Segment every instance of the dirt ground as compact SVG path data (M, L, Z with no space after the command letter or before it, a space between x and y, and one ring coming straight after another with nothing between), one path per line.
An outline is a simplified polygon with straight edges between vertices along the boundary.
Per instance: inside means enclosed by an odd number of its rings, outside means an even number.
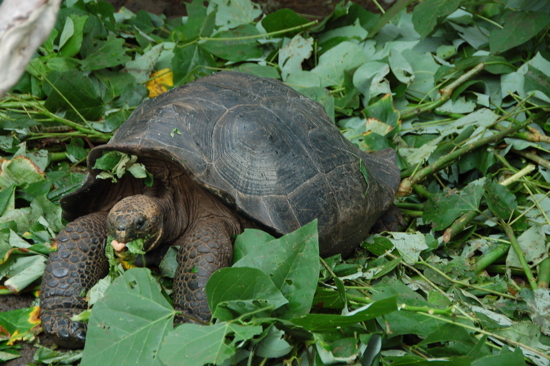
M265 13L270 13L285 8L291 9L303 16L312 19L322 19L330 14L341 0L255 0L254 2L260 4ZM118 9L123 6L135 12L142 9L157 14L164 14L169 18L186 15L186 10L184 1L180 0L107 0ZM0 312L29 307L34 299L31 295L23 295L19 296L0 296ZM5 363L6 366L24 366L33 362L33 356L36 350L34 346L23 342L21 351L22 357ZM372 0L354 0L353 2L374 13L380 13L376 5ZM380 5L386 9L390 7L396 0L379 0ZM47 346L53 345L44 335L40 335L38 339L40 343Z
M34 296L30 294L23 294L19 296L11 295L0 295L0 312L4 312L17 309L31 307L34 300ZM33 363L33 356L37 349L36 347L31 344L20 342L22 348L20 351L22 357L4 363L5 366L22 366ZM53 346L53 344L43 333L37 337L39 344L49 347Z

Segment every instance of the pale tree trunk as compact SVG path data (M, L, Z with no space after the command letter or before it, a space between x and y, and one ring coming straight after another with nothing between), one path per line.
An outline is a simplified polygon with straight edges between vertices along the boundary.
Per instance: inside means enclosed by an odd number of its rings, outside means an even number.
M0 97L4 96L18 81L35 51L48 37L55 23L61 0L4 0L0 8Z

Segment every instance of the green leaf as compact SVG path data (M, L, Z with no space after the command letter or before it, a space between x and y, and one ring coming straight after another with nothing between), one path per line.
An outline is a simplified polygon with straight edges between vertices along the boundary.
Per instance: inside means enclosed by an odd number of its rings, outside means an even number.
M288 344L283 338L286 334L281 330L279 330L273 326L271 326L266 337L261 340L257 347L255 352L259 357L270 358L278 358L283 356L287 354L291 351L293 347Z
M368 33L360 24L359 18L358 20L357 18L353 25L344 26L344 27L337 28L327 31L320 35L318 41L321 48L325 51L335 46L344 41L351 41L352 43L356 43L364 40L368 37Z
M443 19L455 11L461 3L461 0L427 0L414 7L412 20L416 31L424 38L425 38L435 30L435 26Z
M391 69L393 73L399 81L405 84L409 85L414 79L414 74L412 66L409 63L402 55L401 53L395 50L391 50L389 57L389 62ZM454 46L449 46L452 47L454 50Z
M143 238L139 238L126 243L126 247L127 247L129 252L133 254L146 254L143 250L144 246L144 240Z
M249 0L210 0L208 8L210 12L216 5L217 7L216 19L215 24L221 27L231 29L243 24L253 23L258 17L262 15L262 12L259 5Z
M257 246L262 246L266 243L271 241L275 239L274 237L267 233L263 231L255 229L245 229L244 232L236 237L233 247L233 264L239 260L250 253L256 250Z
M492 355L472 362L471 366L526 366L527 364L525 363L524 356L521 350L521 347L516 347L513 353L509 350L507 346L503 346L499 355Z
M161 44L155 46L146 52L142 55L137 55L135 59L126 63L126 68L127 72L135 78L136 82L140 83L144 83L148 81L151 74L154 70L156 64L165 46Z
M159 266L160 271L161 275L165 277L174 278L178 267L177 258L178 253L180 246L170 246L170 247L162 259Z
M319 268L319 255L317 225L317 221L313 221L299 229L278 239L265 243L260 243L245 256L233 265L236 267L254 267L264 272L288 300L289 304L278 312L279 316L283 318L294 317L306 314L310 311L317 284Z
M8 279L3 283L12 293L17 294L24 290L29 285L43 275L46 264L46 257L42 255L31 255L33 256L18 257L11 266L7 274Z
M353 74L353 85L364 95L363 102L364 105L368 105L370 100L378 95L391 93L389 83L386 78L390 71L390 67L386 63L375 61L363 63Z
M262 55L262 51L256 39L240 39L220 41L214 40L217 38L236 38L252 36L259 34L258 30L251 24L244 24L233 29L216 33L212 38L203 43L200 43L200 47L216 56L225 60L237 62L248 60L260 57Z
M59 45L60 49L64 46L68 39L72 37L74 33L74 25L73 21L71 17L68 17L65 22L65 24L62 32L60 36Z
M184 27L183 31L187 39L193 39L199 36L208 37L212 33L216 12L214 11L207 16L207 10L204 6L202 0L193 0L192 3L185 3L188 15L188 20Z
M137 162L138 157L135 155L131 155L117 151L110 151L103 154L100 158L95 161L93 169L104 170L96 177L100 179L111 179L115 184L128 170L135 178L144 179L144 183L148 186L152 186L154 177L148 172L143 164Z
M292 38L292 40L279 50L279 66L281 70L283 80L287 79L288 75L297 72L302 71L302 62L311 56L313 48L313 38L304 39L301 35L298 34Z
M47 348L41 346L36 352L34 356L34 360L46 364L53 364L57 365L70 364L80 361L82 354L82 350L64 351L58 351Z
M429 248L426 243L425 237L422 233L418 232L414 233L406 232L408 233L392 232L391 234L392 238L388 238L403 257L406 262L410 264L415 264L419 257L421 252Z
M82 70L97 70L109 67L117 66L126 63L132 59L126 54L126 50L123 48L124 40L120 38L116 38L115 36L109 36L106 41L95 40L87 52L88 56L82 61Z
M265 30L269 33L290 28L302 25L308 23L308 20L300 16L291 9L280 9L275 12L269 14L262 19L261 23ZM290 38L293 35L299 32L299 30L292 32L288 32L283 35Z
M400 130L401 127L400 114L395 108L393 104L393 99L391 95L392 94L388 94L366 108L362 111L367 119L373 118L383 123L391 128L390 132L384 133L380 133L380 131L373 131L389 138L393 138Z
M102 99L98 96L97 92L89 78L85 76L80 72L76 70L69 70L62 72L54 71L48 74L47 78L52 85L45 84L44 89L48 97L45 103L45 107L52 112L66 111L66 117L72 121L82 122L82 120L73 108L74 107L86 120L97 120L101 117L105 107Z
M114 170L121 160L125 154L121 152L117 151L110 151L105 153L99 158L94 163L93 169L97 169L109 171Z
M419 99L425 99L427 95L432 99L436 98L436 92L437 88L435 86L434 76L437 72L440 66L434 61L433 56L429 53L421 54L411 49L407 49L402 52L403 56L412 67L414 72L414 81L408 86L407 91L408 94Z
M196 44L193 45L181 48L176 48L174 51L174 56L172 60L172 65L174 85L179 85L194 80L197 72L205 73L205 67L215 67L216 65L215 61L212 55Z
M535 36L550 23L550 17L547 13L524 11L513 11L506 13L503 17L504 27L501 29L497 28L491 31L489 44L491 53L502 53L526 42Z
M269 66L264 66L252 63L243 63L233 70L242 72L261 77L265 77L269 78L280 79L280 76L276 68Z
M15 186L11 186L7 187L3 187L0 191L0 216L2 216L7 209L9 211L14 209L15 207L14 194L15 190Z
M146 34L150 34L154 32L155 27L152 22L151 18L147 12L142 9L141 9L137 11L136 16L128 21L128 24L130 24L138 28Z
M24 156L17 156L10 160L5 160L1 161L0 174L0 189L6 189L12 186L17 186L15 187L23 186L27 184L44 180L45 176L44 172L30 159Z
M76 15L70 15L67 19L66 23L61 36L60 41L59 47L60 47L59 55L65 57L69 58L75 56L80 50L82 44L83 38L83 30L87 20L89 16L83 15L82 16Z
M44 196L37 196L31 203L31 207L33 210L33 212L39 212L44 218L47 222L48 226L55 232L62 230L64 226L62 220L62 210L59 205L54 203L49 200Z
M395 296L377 301L369 305L366 309L355 312L349 315L309 314L299 318L295 318L291 319L291 322L312 332L326 332L335 330L340 327L344 327L351 326L359 322L370 320L380 316L392 313L397 311L397 297Z
M472 182L461 192L450 190L436 194L429 198L424 207L423 219L427 222L431 222L434 226L434 230L439 230L444 229L451 225L454 220L464 213L473 210L477 210L481 201L481 198L485 190L489 191L484 178Z
M161 343L171 328L175 312L161 292L159 285L147 269L131 269L122 276L116 279L106 292L104 298L97 302L94 306L88 326L88 331L81 366L92 365L162 365L158 357L158 351Z
M269 316L272 311L289 302L283 295L268 276L261 271L255 268L250 268L242 267L240 268L224 268L220 269L213 274L209 280L205 288L208 299L208 303L209 307L212 311L213 317L223 320L231 320L241 315L260 310L265 309L266 313L262 316Z
M326 88L318 87L312 87L308 88L304 88L299 90L300 93L305 96L321 104L325 110L330 119L334 122L335 116L334 98L332 95Z
M87 157L87 152L83 149L84 143L82 139L80 139L72 138L67 146L66 150L66 154L69 159L72 163L76 163L79 162Z
M34 336L40 332L39 307L29 307L20 309L2 312L0 314L0 340L7 340L10 342L14 342L17 340L25 340L29 341L34 338Z
M494 215L503 220L507 220L511 218L512 213L518 206L515 195L510 192L507 187L504 186L491 179L487 179L485 183L485 191L484 195L487 201L489 208Z
M320 88L321 84L320 78L319 76L308 71L297 71L288 75L285 81L286 84L299 92L305 89L314 88Z
M109 101L116 97L120 96L126 88L136 85L136 81L134 76L128 73L122 72L115 72L107 70L98 70L94 71L93 75L97 77L107 89L106 95L103 99Z
M244 326L228 323L218 323L210 326L204 326L193 324L183 324L168 333L160 349L159 355L163 363L167 366L179 366L183 364L187 366L202 366L206 364L213 364L218 365L236 353L236 343L250 339L262 332L262 326ZM232 342L228 342L225 337L230 334L234 334L234 338Z
M344 80L344 71L356 68L367 61L367 59L361 47L351 42L342 42L337 46L332 48L320 56L319 63L311 72L318 75L321 80L321 86L325 87L332 86L336 86L342 84Z
M462 327L455 324L442 324L438 329L420 342L419 345L426 345L438 342L446 342L450 341L455 342L461 342L470 343L472 348L476 345L477 339L473 337Z
M523 88L519 88L519 93L524 97L533 92L535 93L534 97L529 100L536 100L538 105L549 103L550 101L550 85L549 81L550 75L550 61L546 60L539 52L537 55L518 69L518 74L523 74Z
M0 219L0 223L4 223L9 224L12 220L15 225L15 227L18 234L22 234L25 233L38 217L33 214L32 210L28 207L22 207L22 208L11 210L4 212ZM3 225L2 227L7 227Z
M542 225L535 223L531 223L531 227L522 233L517 239L518 244L526 260L530 267L533 267L539 264L548 257L548 250L546 244L546 237ZM509 250L506 260L506 265L509 267L522 267L521 263L515 251L516 250Z

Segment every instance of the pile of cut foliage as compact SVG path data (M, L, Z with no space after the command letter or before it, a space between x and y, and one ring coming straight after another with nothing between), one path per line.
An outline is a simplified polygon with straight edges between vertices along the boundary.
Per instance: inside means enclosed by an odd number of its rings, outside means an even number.
M54 31L34 56L18 84L0 102L0 147L3 157L0 174L0 272L3 294L37 290L54 237L63 226L58 199L81 184L88 148L105 142L144 99L221 70L234 70L281 80L301 93L321 103L347 138L367 152L391 147L397 150L403 179L396 202L407 219L403 231L369 236L353 258L318 258L316 222L278 240L260 231L246 231L235 242L235 266L215 272L206 289L215 320L209 325L183 324L173 329L174 310L169 300L175 255L169 252L159 271L132 269L106 278L87 295L94 306L90 314L85 350L69 353L40 347L35 356L36 363L74 363L81 359L81 365L327 365L332 364L377 365L550 365L550 266L547 237L550 233L550 139L546 134L550 129L550 5L549 1L517 0L478 1L452 0L424 0L407 12L410 0L399 1L381 17L351 3L341 3L324 21L312 21L286 8L265 16L251 0L211 0L207 7L199 0L186 4L189 16L170 20L145 12L115 11L109 3L90 0L65 0ZM18 341L31 342L40 328L36 307L0 313L0 360L16 359ZM111 175L126 168L113 165ZM291 291L298 282L303 291Z

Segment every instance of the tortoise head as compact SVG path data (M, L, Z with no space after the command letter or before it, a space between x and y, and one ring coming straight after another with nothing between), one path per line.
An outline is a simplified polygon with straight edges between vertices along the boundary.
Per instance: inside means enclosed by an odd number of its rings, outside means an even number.
M160 206L151 198L144 195L134 195L125 198L115 204L108 214L107 221L107 230L108 236L114 238L112 244L118 252L123 249L127 243L137 239L144 239L143 251L149 251L158 246L161 242L164 230L163 225L163 216ZM120 243L119 247L115 246ZM118 243L114 243L115 239Z

